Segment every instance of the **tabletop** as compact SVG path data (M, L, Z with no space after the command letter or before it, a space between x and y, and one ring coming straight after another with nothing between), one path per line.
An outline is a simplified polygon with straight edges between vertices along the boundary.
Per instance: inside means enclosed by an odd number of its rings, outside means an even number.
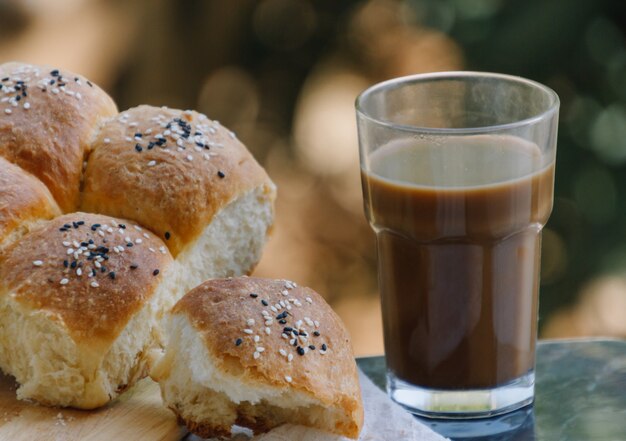
M425 424L437 432L456 441L626 441L626 340L565 340L541 341L537 347L536 386L535 404L508 414L488 419L453 421L419 418ZM381 356L357 359L359 366L377 385L385 389L385 359Z

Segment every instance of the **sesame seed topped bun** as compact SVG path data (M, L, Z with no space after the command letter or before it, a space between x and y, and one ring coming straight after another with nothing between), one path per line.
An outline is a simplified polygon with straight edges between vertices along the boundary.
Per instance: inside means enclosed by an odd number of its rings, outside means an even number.
M0 262L0 366L4 372L15 376L20 385L17 397L33 399L44 404L90 408L103 405L146 373L149 352L159 344L158 325L166 305L171 304L168 282L172 259L162 242L151 233L129 222L100 215L75 213L56 218L22 238L8 249Z
M249 274L258 261L273 221L275 192L275 187L263 169L233 133L218 123L197 112L143 105L125 111L102 126L95 139L86 170L81 210L131 219L149 228L163 240L181 266L181 279L185 292L209 278Z
M229 435L233 424L249 427L256 432L263 432L285 423L305 425L357 439L363 420L363 413L356 366L348 334L343 324L321 296L309 288L303 288L290 281L241 277L232 279L216 279L204 283L184 296L175 306L170 317L168 343L165 354L150 374L160 384L164 401L193 432L204 437Z
M103 120L116 114L117 110L115 103L104 91L83 77L74 73L48 66L11 62L0 65L0 155L40 179L48 188L63 212L75 211L78 206L82 165L90 143L99 125Z

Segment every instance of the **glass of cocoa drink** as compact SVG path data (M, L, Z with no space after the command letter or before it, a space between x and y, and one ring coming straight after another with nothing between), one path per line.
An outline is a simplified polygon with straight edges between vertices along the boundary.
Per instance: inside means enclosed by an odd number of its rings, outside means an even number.
M388 393L397 402L416 414L441 418L486 417L514 410L533 402L541 242L541 232L552 210L559 98L554 91L534 81L507 75L473 72L445 72L398 78L378 84L361 93L356 103L365 212L377 238L379 288L381 292L387 372Z

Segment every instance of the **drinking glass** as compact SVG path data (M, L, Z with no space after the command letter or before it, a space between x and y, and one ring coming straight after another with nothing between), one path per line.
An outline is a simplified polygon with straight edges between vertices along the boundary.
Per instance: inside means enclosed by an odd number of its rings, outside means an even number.
M375 85L359 95L356 104L365 213L377 237L378 275L383 317L388 392L393 399L415 413L431 417L458 418L485 417L518 409L532 402L534 393L534 375L541 241L541 231L552 210L559 98L554 91L536 82L509 75L475 72L444 72L398 78Z

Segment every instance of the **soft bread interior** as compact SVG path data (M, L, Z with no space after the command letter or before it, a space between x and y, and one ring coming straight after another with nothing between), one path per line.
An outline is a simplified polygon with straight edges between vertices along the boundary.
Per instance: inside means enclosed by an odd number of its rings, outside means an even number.
M262 186L250 191L232 201L219 211L197 239L186 247L176 258L179 269L181 283L178 296L182 297L186 292L208 279L212 278L238 276L250 273L259 261L266 241L269 229L273 221L273 210L272 193L268 187Z
M7 374L13 375L20 385L16 392L19 399L31 399L46 405L90 409L104 405L138 380L146 376L151 359L160 342L160 330L158 326L165 305L172 302L168 299L171 279L164 277L162 283L148 302L135 314L112 344L100 345L93 342L77 344L69 335L63 324L44 311L30 309L11 299L10 293L0 296L0 368Z
M179 314L173 316L169 324L169 339L165 355L157 364L150 375L160 384L164 401L193 432L203 437L216 436L228 436L234 424L251 428L257 432L262 432L285 423L307 426L341 434L353 424L341 409L320 401L310 394L296 390L288 385L274 386L250 380L236 363L222 360L218 366L206 347L201 337L193 328L186 317Z

